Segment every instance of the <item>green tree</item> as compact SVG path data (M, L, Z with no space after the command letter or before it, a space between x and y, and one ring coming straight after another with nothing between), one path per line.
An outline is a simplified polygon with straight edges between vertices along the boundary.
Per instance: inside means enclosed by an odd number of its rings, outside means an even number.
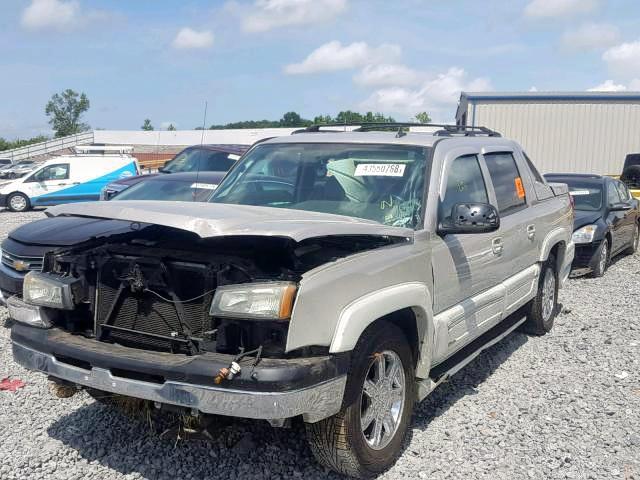
M54 131L56 137L60 137L85 131L90 129L89 125L82 123L81 119L83 114L89 109L90 103L85 93L79 94L71 89L67 89L59 94L54 94L46 105L45 112Z
M420 112L415 115L415 118L417 122L426 124L427 123L431 123L432 120L430 116L427 112Z
M279 123L283 127L302 127L311 125L312 123L310 120L304 119L296 112L286 112L283 116Z
M147 118L146 120L145 118L143 125L141 126L141 130L146 131L153 131L154 129L153 125L151 124L151 120Z
M169 126L167 128L168 131L176 131L176 127L172 124L169 124Z

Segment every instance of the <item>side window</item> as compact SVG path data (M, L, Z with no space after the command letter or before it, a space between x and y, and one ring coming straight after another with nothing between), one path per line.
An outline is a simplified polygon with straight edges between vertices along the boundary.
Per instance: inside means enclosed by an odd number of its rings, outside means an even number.
M534 183L535 193L538 200L544 200L550 198L554 196L553 192L551 188L546 182L532 161L524 151L522 153L527 163L527 165L531 173L533 182Z
M609 206L614 205L622 201L619 194L618 190L616 187L615 182L611 181L607 181L607 202Z
M619 181L615 181L616 185L618 189L619 195L620 197L623 202L627 202L631 200L631 196L629 191L625 184Z
M526 196L522 180L514 158L512 153L505 152L503 153L491 153L485 155L485 160L493 185L495 191L498 209L501 215L505 215L517 210L526 205Z
M522 152L525 159L530 170L533 175L535 181L544 184L545 182L543 178L531 160L525 152Z
M202 162L200 165L200 169L204 171L213 171L226 172L234 165L235 161L229 158L229 154L224 152L212 152L210 153L204 154Z
M479 203L488 203L488 196L484 180L477 155L467 155L455 159L450 166L447 178L445 194L440 204L439 215L439 219L450 217L453 206L458 203L472 202Z
M69 164L54 164L43 168L34 174L28 181L36 182L40 182L52 180L65 180L69 178Z

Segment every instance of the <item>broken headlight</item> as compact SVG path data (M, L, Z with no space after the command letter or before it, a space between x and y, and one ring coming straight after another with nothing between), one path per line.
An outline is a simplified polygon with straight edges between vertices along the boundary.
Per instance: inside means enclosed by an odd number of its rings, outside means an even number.
M218 317L231 317L265 319L286 320L290 318L297 288L296 284L291 282L263 282L221 286L216 289L210 310L210 315Z
M23 286L23 301L29 304L53 308L69 310L73 309L74 305L72 287L79 280L72 277L62 277L46 273L36 272L32 271L25 276Z

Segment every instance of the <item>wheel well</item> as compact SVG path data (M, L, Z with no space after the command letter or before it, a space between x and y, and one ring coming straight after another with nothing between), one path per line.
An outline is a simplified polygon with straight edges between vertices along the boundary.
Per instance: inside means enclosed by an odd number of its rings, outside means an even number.
M556 263L556 272L559 272L563 262L563 259L566 246L565 242L557 242L550 250L547 259L552 255L555 257Z
M417 325L416 316L414 312L411 308L406 308L393 312L378 319L375 323L382 320L385 320L393 324L399 328L407 338L413 354L414 366L417 365L419 357L419 345Z

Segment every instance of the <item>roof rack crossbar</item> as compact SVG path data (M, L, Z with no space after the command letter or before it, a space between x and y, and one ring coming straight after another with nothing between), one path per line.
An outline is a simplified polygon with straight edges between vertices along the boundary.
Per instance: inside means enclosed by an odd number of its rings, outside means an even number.
M486 127L478 126L474 126L443 124L404 122L374 122L370 123L364 122L358 123L326 124L316 124L294 131L293 134L304 133L318 133L335 132L337 128L346 127L358 127L351 131L364 132L378 130L386 130L399 132L398 129L414 127L434 127L440 129L432 133L437 136L444 136L463 135L467 136L484 135L495 137L501 137L500 133ZM335 130L320 130L323 128L332 128Z

